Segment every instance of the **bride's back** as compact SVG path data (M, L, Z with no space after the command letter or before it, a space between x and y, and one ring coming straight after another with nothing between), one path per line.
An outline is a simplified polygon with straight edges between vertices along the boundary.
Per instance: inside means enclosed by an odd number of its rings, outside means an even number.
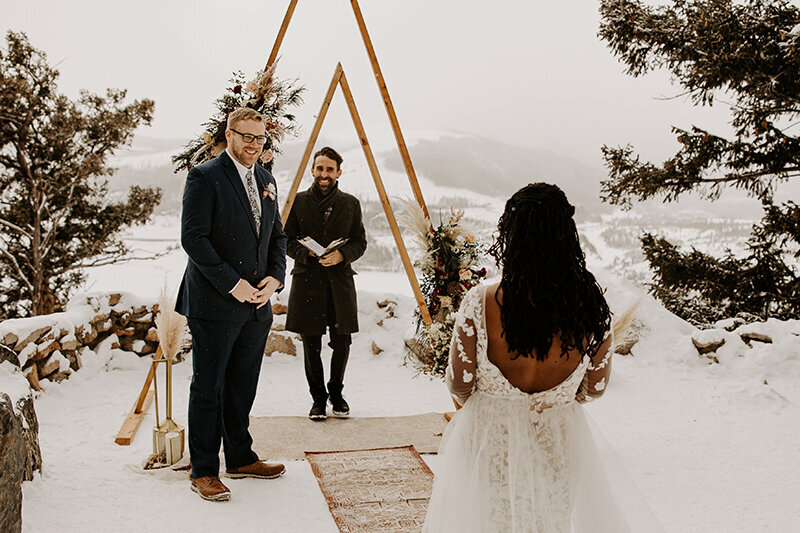
M509 351L508 344L501 334L502 330L500 307L497 301L496 294L499 289L499 284L487 287L485 297L485 314L487 338L487 355L490 362L494 364L511 384L522 391L530 393L544 391L555 387L571 375L581 362L583 354L577 350L568 351L568 357L562 356L562 347L561 340L555 336L547 356L542 362L533 357L516 356L514 352Z

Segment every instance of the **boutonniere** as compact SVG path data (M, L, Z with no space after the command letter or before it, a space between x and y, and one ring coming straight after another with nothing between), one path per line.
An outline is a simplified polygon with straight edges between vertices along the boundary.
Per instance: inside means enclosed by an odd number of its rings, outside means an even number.
M274 183L270 183L265 187L262 186L262 200L268 197L273 201L277 200L276 199L277 193Z

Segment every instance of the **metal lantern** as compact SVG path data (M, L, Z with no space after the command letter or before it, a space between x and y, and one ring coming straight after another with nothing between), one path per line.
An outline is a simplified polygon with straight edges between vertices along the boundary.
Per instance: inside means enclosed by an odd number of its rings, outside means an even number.
M167 465L173 465L182 459L185 447L185 428L176 423L172 418L172 358L162 356L161 358L153 360L153 364L165 363L166 367L166 416L163 422L159 422L157 379L154 379L155 391L155 401L156 425L153 429L153 453L159 455L164 453Z

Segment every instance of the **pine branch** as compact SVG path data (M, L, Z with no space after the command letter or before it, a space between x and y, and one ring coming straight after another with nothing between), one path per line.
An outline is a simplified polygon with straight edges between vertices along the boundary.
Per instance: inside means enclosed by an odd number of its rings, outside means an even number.
M1 224L14 231L20 235L32 240L32 235L19 226L8 221L4 219L0 218L0 224Z
M14 267L18 276L14 276L18 282L24 283L26 287L29 291L33 291L33 286L30 282L28 278L22 270L19 265L19 264L14 256L6 250L5 246L0 246L0 252Z
M74 204L73 195L75 188L76 187L73 181L70 186L64 206L61 210L57 211L57 215L51 217L52 223L51 227L46 233L42 241L42 259L46 258L52 249L52 241L54 241L57 233L57 229L62 225L62 223L66 218Z
M116 256L106 257L95 257L93 260L70 266L56 271L59 275L70 271L101 266L107 266L113 264L122 264L135 261L150 261L158 259L180 248L180 245L174 245L160 252L144 257L120 257ZM134 252L135 250L130 251Z

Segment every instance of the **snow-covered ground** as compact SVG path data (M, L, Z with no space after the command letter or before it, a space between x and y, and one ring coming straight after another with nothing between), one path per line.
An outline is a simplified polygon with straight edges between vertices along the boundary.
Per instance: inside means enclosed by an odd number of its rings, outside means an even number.
M800 427L800 323L786 323L772 345L745 346L716 365L698 356L689 338L694 329L646 297L639 313L646 327L631 356L616 357L612 381L604 397L586 407L662 524L668 532L790 532L800 523L800 456L797 447ZM94 357L84 358L84 367L59 385L47 382L35 401L45 473L24 484L23 521L24 531L171 531L225 530L287 532L333 532L337 530L307 462L288 461L286 477L276 480L229 480L233 500L222 505L205 502L190 491L186 475L165 470L146 473L140 466L152 450L151 431L155 419L151 408L131 446L117 446L113 440L139 391L148 369L149 360L100 352ZM355 279L359 290L361 332L355 337L344 389L355 416L391 416L451 410L452 404L442 382L418 375L411 365L404 365L403 340L412 327L413 298L403 273L363 272ZM253 416L305 415L310 407L301 359L280 354L264 359ZM176 288L186 262L182 250L176 250L159 259L106 267L90 272L88 291L126 291L142 296L156 296L163 286ZM602 258L589 255L589 263L604 286L613 309L621 310L639 296L641 291L600 263ZM147 250L161 249L178 239L177 219L164 216L131 234L131 246ZM191 369L189 361L174 367L174 411L178 422L184 424ZM397 316L377 326L384 313L375 303L388 297L398 301ZM0 390L22 379L7 363L0 366ZM372 341L385 350L378 356L371 354ZM423 456L436 471L436 455Z

